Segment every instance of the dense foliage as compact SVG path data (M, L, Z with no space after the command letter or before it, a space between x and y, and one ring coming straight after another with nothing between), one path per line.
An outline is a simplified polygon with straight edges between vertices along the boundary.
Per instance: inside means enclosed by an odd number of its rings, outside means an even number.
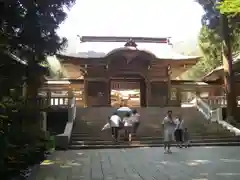
M214 69L222 65L221 41L221 37L219 35L214 29L210 29L205 26L203 26L200 31L199 36L198 44L200 48L202 53L202 57L198 63L191 69L185 74L185 77L192 79L197 79L199 80L205 75ZM232 44L233 56L234 58L237 57L240 51L240 33L239 29L235 29L234 33L232 34L233 38Z
M189 71L186 74L187 77L193 79L201 79L205 75L217 67L222 65L222 50L221 46L222 42L221 25L220 21L219 2L215 0L198 0L199 4L202 6L205 11L205 13L202 18L202 22L203 26L201 29L199 36L199 46L202 52L202 59ZM233 57L235 57L239 54L240 50L240 25L236 21L237 16L233 17L229 17L229 21L230 33L231 46L233 54Z
M220 7L219 5L220 11L221 13L225 13L226 14L235 16L240 14L240 0L223 0L225 1L221 2Z
M74 0L20 0L1 0L0 5L0 92L0 177L4 179L9 179L9 175L18 175L21 169L25 169L30 165L37 163L43 158L46 147L46 136L42 132L40 126L40 110L36 98L30 100L22 97L22 86L25 81L28 86L28 92L34 92L28 97L36 97L36 93L41 83L41 78L45 72L41 65L45 60L46 56L54 54L66 47L67 42L65 38L61 38L57 35L56 31L60 23L64 21L66 17L65 9L73 6ZM19 57L27 63L22 63L15 56Z
M3 43L2 47L10 49L19 51L21 55L26 56L31 55L29 56L36 57L35 61L42 61L44 56L56 53L57 51L62 49L66 43L66 39L58 36L56 32L58 25L64 21L66 17L66 14L63 7L70 7L75 0L50 0L46 1L18 0L14 0L10 1L6 0L1 3L0 9L1 23L0 21L1 29L1 37L0 42ZM32 60L31 57L28 61Z
M187 77L191 79L201 79L204 75L222 64L221 55L221 40L218 34L213 30L209 29L205 26L204 25L201 29L198 39L199 39L198 42L200 49L202 53L202 57L198 63L191 69L187 72Z

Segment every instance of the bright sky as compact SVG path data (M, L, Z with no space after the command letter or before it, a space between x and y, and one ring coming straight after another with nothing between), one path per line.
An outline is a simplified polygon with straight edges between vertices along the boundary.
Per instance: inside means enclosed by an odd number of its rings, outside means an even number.
M122 46L123 44L114 45L110 43L101 44L97 43L88 43L80 44L77 35L84 36L88 35L93 36L137 36L160 37L171 36L173 41L183 41L188 40L197 36L201 25L201 17L203 13L201 6L196 3L195 0L76 0L76 3L68 13L68 17L64 23L60 27L58 32L60 36L64 36L68 38L69 41L68 52L74 52L93 50L99 52L105 52L117 46Z

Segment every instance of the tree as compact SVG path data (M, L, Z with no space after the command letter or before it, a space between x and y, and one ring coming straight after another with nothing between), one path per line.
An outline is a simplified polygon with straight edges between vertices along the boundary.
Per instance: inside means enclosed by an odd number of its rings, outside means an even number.
M227 97L227 118L231 121L236 118L235 117L236 97L234 89L234 81L233 83L234 76L232 68L232 63L233 59L232 54L232 42L231 42L234 37L233 34L235 28L239 28L239 24L235 22L239 19L238 18L237 16L228 17L225 15L220 13L219 9L219 2L218 0L198 0L199 4L202 5L202 6L205 11L205 13L202 19L202 23L208 27L208 28L216 30L216 32L220 35L221 39L222 50L221 52L223 61L224 69L224 75L225 89ZM222 0L220 4L225 2Z
M60 23L64 21L66 17L66 13L64 10L65 7L70 8L73 4L75 0L38 0L34 1L30 0L4 0L6 1L1 1L0 6L0 50L9 51L13 53L17 54L22 58L26 59L28 63L28 68L27 72L22 72L27 74L29 86L30 84L33 88L39 86L39 77L43 71L39 71L38 63L45 61L45 56L52 55L66 47L67 42L66 38L61 38L57 35L56 31ZM31 96L35 96L36 90Z
M200 31L198 38L198 44L202 53L202 57L198 63L191 69L187 72L187 76L191 79L195 79L200 80L204 75L222 64L221 57L221 47L220 42L221 44L221 39L218 34L214 30L210 29L205 26L203 26Z
M4 88L8 90L14 86L21 87L21 81L23 76L27 76L27 82L30 87L34 89L30 96L36 97L37 92L40 80L40 75L45 72L40 68L39 64L45 61L46 56L54 54L58 51L62 50L66 45L66 38L61 38L57 35L56 31L60 23L64 21L66 17L66 13L63 8L70 8L73 4L75 0L1 0L0 3L0 81L1 88L0 95L0 154L0 176L4 179L13 179L8 177L3 176L11 169L10 175L14 174L9 164L17 169L17 174L21 174L18 168L23 168L36 163L36 156L43 155L43 151L44 147L36 141L41 139L38 134L40 130L39 121L40 118L38 105L33 107L31 103L27 103L18 96L13 95L9 93L8 97L3 97L2 92L6 95ZM5 55L16 55L27 62L27 66L14 63L11 58ZM4 83L11 83L9 86ZM37 104L35 98L34 105ZM24 130L21 129L24 125Z
M202 57L198 63L185 74L185 77L190 79L201 80L204 75L205 75L214 69L223 64L222 60L221 45L221 38L218 33L214 29L210 29L204 25L203 25L200 31L198 38L198 44L202 53ZM235 29L233 32L232 36L233 42L232 40L233 57L237 57L239 53L240 49L240 33L239 29Z
M225 1L221 2L219 8L221 13L225 14L238 15L239 15L240 11L240 0L223 0Z
M64 11L63 7L70 7L75 0L51 0L45 1L36 0L38 1L26 0L11 0L9 1L5 1L1 4L0 8L1 22L1 42L3 41L5 45L4 47L11 50L15 50L23 52L27 54L30 53L34 53L34 56L37 56L37 61L42 61L44 56L56 53L56 51L61 50L64 46L66 42L66 38L61 38L57 35L56 31L60 23L64 21L66 17L66 13Z

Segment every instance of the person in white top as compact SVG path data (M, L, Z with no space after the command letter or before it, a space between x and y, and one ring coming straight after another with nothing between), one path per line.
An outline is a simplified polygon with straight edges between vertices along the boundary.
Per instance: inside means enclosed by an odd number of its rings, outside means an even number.
M172 112L173 111L169 110L166 117L164 119L162 123L164 134L164 147L165 153L171 153L171 144L174 140L174 133L176 125L172 117Z
M133 119L130 113L128 111L123 119L123 121L125 132L125 139L129 139L128 140L130 143L132 140L132 133L133 123Z
M121 119L117 114L118 113L114 113L110 118L110 121L109 121L112 131L112 136L115 141L118 141L118 135L119 127Z
M180 148L182 148L183 140L183 134L184 126L184 122L181 116L179 115L176 119L176 124L175 135L175 139L177 143L177 146Z
M133 111L132 109L132 113L133 127L133 135L136 135L136 133L140 123L140 115L135 108Z

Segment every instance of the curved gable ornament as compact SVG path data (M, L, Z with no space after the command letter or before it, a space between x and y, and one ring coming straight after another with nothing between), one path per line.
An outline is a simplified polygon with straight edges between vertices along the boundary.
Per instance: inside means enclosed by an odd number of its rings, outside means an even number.
M156 57L156 55L151 52L147 50L142 50L131 47L121 47L123 48L118 48L114 49L108 53L107 53L105 57L110 57L116 55L116 54L124 56L127 60L128 63L132 60L138 56L141 56L141 54L145 54L149 56L150 57L152 58L150 59L155 59Z
M130 51L128 52L123 52L123 56L126 58L127 62L128 65L134 58L136 58L139 54L139 52L137 51Z

